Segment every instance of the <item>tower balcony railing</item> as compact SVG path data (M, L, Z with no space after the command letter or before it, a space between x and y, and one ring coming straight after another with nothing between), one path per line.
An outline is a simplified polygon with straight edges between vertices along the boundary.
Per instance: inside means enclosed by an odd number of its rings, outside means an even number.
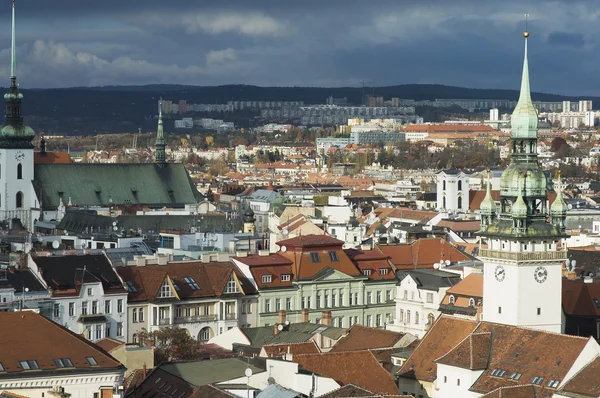
M485 249L479 249L479 257L502 259L508 260L521 261L550 260L566 260L568 257L566 250L539 252L512 252L495 250Z

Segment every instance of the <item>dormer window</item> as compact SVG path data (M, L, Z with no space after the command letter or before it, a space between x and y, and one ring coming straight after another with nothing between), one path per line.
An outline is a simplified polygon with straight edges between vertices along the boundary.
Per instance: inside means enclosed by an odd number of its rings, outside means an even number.
M517 381L521 378L522 374L523 373L518 372L514 372L507 378L510 380Z
M379 269L380 276L381 275L387 275L388 273L388 269L384 268L383 268Z
M233 273L231 274L226 286L226 293L231 294L235 293L239 293L239 289L234 277Z
M557 388L561 381L552 379L547 383L547 387L552 388Z
M311 252L310 254L312 262L315 263L320 263L320 258L319 253L315 252Z
M469 301L469 307L473 307L475 306L475 302L474 298L470 298Z
M339 262L339 259L337 253L334 251L329 251L329 256L331 261L334 262Z
M287 274L283 274L282 276L281 274L281 281L283 282L287 282L291 280L291 275Z
M169 283L168 279L165 279L162 284L160 290L159 294L159 298L166 298L173 297L173 292L172 294L171 286Z
M262 283L271 283L272 279L272 276L270 275L263 275L262 278Z
M536 385L541 385L545 377L535 376L532 380L531 384Z
M449 304L450 304L454 305L455 303L455 297L452 295L450 295L449 298Z
M371 275L371 271L370 269L367 269L363 270L363 275L365 276L369 276Z
M491 376L498 377L502 378L507 372L506 370L498 368L492 369Z
M23 370L37 370L40 368L35 360L23 360L25 361L20 361L20 364Z

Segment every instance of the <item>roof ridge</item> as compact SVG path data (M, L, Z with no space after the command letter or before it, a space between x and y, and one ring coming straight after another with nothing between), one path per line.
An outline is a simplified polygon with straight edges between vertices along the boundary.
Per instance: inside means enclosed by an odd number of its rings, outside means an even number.
M581 373L593 362L599 358L600 358L600 354L597 354L594 358L589 361L577 372L570 378L564 384L560 389L560 390L564 390L564 388L567 384Z
M483 321L479 321L478 324L474 330L476 330L483 324L489 324L502 326L507 327L511 327L520 329L524 329L536 332L549 334L573 339L589 341L591 337L587 337L577 336L565 334L558 332L554 332L543 330L536 329L532 327L521 326L509 325L495 322Z

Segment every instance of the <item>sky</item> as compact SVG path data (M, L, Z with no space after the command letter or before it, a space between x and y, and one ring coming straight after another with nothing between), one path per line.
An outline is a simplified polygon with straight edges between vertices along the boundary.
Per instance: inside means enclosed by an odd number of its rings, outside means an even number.
M17 73L21 86L27 88L154 84L161 83L198 85L249 84L265 86L361 86L379 86L416 83L434 83L476 88L518 88L523 54L524 13L529 13L529 62L532 91L572 95L600 95L600 52L597 45L600 29L600 8L595 0L295 0L16 0L17 28ZM10 49L10 0L2 0L0 6L0 48L0 75L8 76Z

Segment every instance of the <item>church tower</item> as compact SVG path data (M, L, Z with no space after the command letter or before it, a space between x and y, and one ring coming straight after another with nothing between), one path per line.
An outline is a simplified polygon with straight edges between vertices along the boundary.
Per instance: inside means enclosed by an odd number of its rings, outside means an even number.
M165 148L165 143L163 127L162 114L162 109L163 105L162 100L159 106L159 114L157 132L155 147L155 163L160 165L164 165L166 161Z
M500 185L500 205L498 209L491 197L489 180L486 197L481 206L481 229L478 233L487 244L487 248L480 248L480 257L484 263L483 310L483 321L492 322L561 333L562 263L568 257L562 240L567 237L565 230L566 206L560 191L551 209L547 209L547 179L537 160L537 135L538 117L530 95L527 47L529 33L525 31L525 52L519 101L511 117L511 162L502 175Z
M11 222L15 219L19 219L23 226L29 230L33 230L32 208L37 208L36 197L33 190L32 182L34 175L34 157L32 141L36 135L30 127L24 125L21 107L23 96L19 89L16 76L15 12L15 1L13 0L12 5L11 74L9 91L4 95L5 103L5 124L0 129L0 218Z

